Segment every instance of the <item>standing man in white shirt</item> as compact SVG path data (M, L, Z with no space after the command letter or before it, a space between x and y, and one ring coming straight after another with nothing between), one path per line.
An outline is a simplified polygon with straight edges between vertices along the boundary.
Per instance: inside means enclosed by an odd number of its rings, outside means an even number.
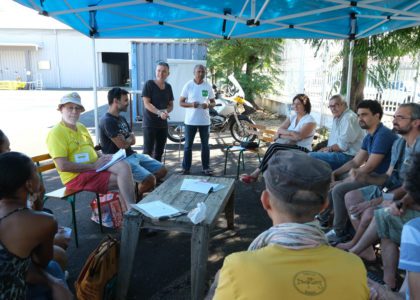
M209 144L210 122L209 108L215 107L215 96L211 85L204 80L206 73L206 68L202 65L196 65L194 68L194 79L186 83L182 90L180 100L180 106L186 108L185 121L185 135L184 156L182 166L182 174L190 174L190 170L192 162L192 147L196 132L199 131L201 142L201 158L204 175L212 175L213 171L209 168L210 154Z
M362 141L365 135L359 124L357 115L352 110L348 109L347 104L341 95L333 95L329 101L329 107L334 118L327 146L321 149L317 152L312 152L308 154L313 157L327 162L333 170L337 169L353 158L361 148Z

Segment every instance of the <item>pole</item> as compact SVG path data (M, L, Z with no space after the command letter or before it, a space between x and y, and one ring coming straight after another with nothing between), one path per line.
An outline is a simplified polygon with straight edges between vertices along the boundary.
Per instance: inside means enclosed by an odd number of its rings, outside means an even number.
M93 70L93 86L94 106L94 117L95 129L96 145L99 145L99 128L98 113L98 109L97 88L97 67L96 54L95 39L92 35L92 50Z

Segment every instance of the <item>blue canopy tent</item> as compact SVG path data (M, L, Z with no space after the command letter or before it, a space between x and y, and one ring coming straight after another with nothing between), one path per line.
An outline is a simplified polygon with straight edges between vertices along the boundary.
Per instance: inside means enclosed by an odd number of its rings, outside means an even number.
M94 39L101 38L218 38L222 39L239 38L300 38L345 39L354 40L389 31L420 25L420 1L414 0L253 0L95 0L14 0L17 2L36 10L43 15L52 17L66 24L85 35L91 37L94 52ZM201 298L204 288L203 284L194 288L192 299ZM124 289L119 290L120 298L125 298L127 283ZM93 83L96 92L96 76ZM95 108L95 122L97 122L97 112ZM353 68L349 67L349 73ZM352 60L350 55L350 65Z
M14 0L19 3L35 10L43 15L52 17L64 23L92 39L92 49L95 56L95 39L100 38L218 38L222 39L239 38L300 38L345 39L354 40L389 31L420 25L420 1L408 0L233 0L224 1L218 0L60 0ZM98 129L96 80L96 60L93 59L95 71L93 81L95 105L95 128ZM349 97L352 69L350 66L347 85L347 97ZM349 62L352 66L352 56L350 51ZM349 46L353 47L354 42Z

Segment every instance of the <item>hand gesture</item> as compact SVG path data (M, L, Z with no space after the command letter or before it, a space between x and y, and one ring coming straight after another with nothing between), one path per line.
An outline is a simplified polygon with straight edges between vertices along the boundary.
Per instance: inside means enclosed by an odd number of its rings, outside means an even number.
M203 109L207 109L209 107L207 103L202 103L201 106Z
M362 214L365 210L371 207L370 202L365 201L352 206L349 208L349 212L351 215L358 216Z
M362 182L366 182L368 177L368 174L357 169L352 168L349 173L350 176L353 181Z
M99 158L94 164L95 169L97 169L103 166L107 163L112 159L112 155L104 155L100 157Z

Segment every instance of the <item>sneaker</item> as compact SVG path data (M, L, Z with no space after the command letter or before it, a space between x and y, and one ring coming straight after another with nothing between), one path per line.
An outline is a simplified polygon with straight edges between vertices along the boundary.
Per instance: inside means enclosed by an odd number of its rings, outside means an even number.
M328 228L329 228L329 220L327 217L326 219L320 214L319 214L315 216L315 219L318 220L320 227L324 230Z
M213 171L212 169L205 169L207 170L203 170L202 173L208 176L212 176L214 172Z
M179 174L184 175L189 175L190 174L190 170L186 170L182 169L183 170L179 171Z
M349 236L346 234L342 235L338 235L333 228L332 230L328 231L325 235L327 238L330 245L335 245L339 243L343 243L349 240Z

